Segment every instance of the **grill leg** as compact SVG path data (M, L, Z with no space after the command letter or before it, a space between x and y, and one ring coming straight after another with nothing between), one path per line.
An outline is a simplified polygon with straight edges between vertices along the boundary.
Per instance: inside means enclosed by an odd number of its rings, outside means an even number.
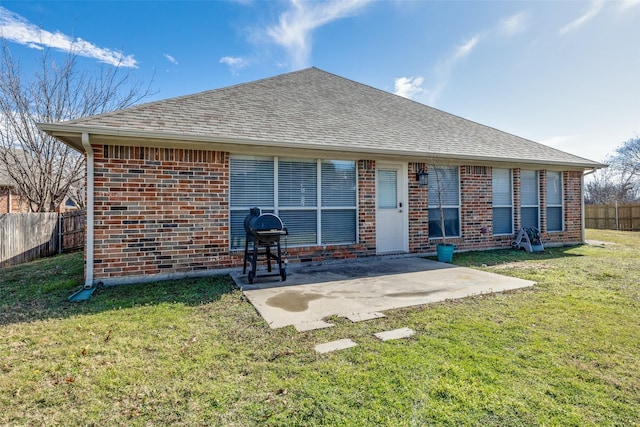
M267 262L268 272L271 272L272 271L271 260L272 257L270 249L270 244L269 242L266 246L266 256Z
M253 242L253 255L251 261L251 267L252 277L255 277L257 265L258 253L258 246L257 242Z
M286 280L286 270L283 266L283 261L282 257L280 241L278 239L277 244L277 258L279 269L279 273L283 282Z
M243 274L246 274L247 261L248 253L248 247L249 241L248 237L246 237L245 242L244 262L243 267Z

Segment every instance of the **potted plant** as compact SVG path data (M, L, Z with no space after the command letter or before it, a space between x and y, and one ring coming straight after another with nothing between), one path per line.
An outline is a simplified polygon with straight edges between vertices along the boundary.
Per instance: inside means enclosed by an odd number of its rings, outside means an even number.
M435 177L435 184L436 182L435 192L437 196L440 228L442 233L442 240L436 245L437 257L438 261L441 262L451 263L452 261L455 245L447 242L447 237L445 223L445 209L443 205L443 197L444 187L442 177L442 171L434 165L431 169L433 170ZM431 196L431 191L435 189L430 187L430 192L429 196Z

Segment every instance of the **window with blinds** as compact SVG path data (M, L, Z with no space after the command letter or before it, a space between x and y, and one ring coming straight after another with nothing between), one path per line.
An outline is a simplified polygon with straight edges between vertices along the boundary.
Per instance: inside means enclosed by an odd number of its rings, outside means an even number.
M320 218L321 222L321 244L353 243L356 241L357 207L357 197L356 193L357 183L355 162L351 161L323 160L321 164L321 190L322 198Z
M261 208L263 212L273 212L279 216L289 231L288 245L318 245L343 243L347 244L356 242L357 221L356 168L355 162L349 161L231 156L230 163L230 221L231 249L239 249L244 247L245 234L243 222L250 208L256 206Z
M289 231L288 243L292 245L312 245L317 243L317 199L318 185L317 160L297 160L280 158L277 162L278 178L277 182L278 194L277 213Z
M547 211L547 231L563 231L563 193L562 176L561 172L549 171L548 170L546 179Z
M513 204L512 181L512 174L510 169L504 169L492 168L492 191L493 225L493 235L509 234L513 234Z
M378 209L397 209L398 198L397 195L397 172L393 170L378 170L378 184L377 201Z
M429 238L439 238L443 237L443 232L441 224L441 216L440 207L443 207L445 235L448 237L460 237L460 195L459 172L458 167L444 167L440 166L430 168L428 176L428 204L429 226Z
M538 172L534 170L522 170L520 179L521 191L521 221L522 227L529 228L539 228L539 187Z

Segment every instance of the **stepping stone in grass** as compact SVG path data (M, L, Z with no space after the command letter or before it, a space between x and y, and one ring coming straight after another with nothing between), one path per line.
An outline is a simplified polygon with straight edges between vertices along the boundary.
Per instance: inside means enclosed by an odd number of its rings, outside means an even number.
M405 328L395 329L397 330L386 331L374 334L375 337L383 341L406 338L413 336L416 332L411 329L406 327Z
M317 345L315 347L316 352L321 354L344 349L350 348L358 345L350 339L343 339L339 340Z

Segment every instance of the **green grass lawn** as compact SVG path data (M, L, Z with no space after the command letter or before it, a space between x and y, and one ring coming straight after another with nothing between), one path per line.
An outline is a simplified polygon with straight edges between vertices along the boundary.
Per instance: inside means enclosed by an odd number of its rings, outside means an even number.
M65 299L83 283L82 254L65 255L0 270L0 425L82 425L361 426L481 425L486 426L640 426L640 234L590 230L587 237L612 244L550 249L540 255L511 250L455 254L454 263L539 282L535 287L520 291L390 311L386 318L354 324L344 319L332 319L336 327L301 334L290 327L272 331L226 276L98 289L89 302L71 303ZM353 348L323 355L314 353L314 345L348 337L359 343ZM417 331L413 338L381 343L371 334L405 326Z

